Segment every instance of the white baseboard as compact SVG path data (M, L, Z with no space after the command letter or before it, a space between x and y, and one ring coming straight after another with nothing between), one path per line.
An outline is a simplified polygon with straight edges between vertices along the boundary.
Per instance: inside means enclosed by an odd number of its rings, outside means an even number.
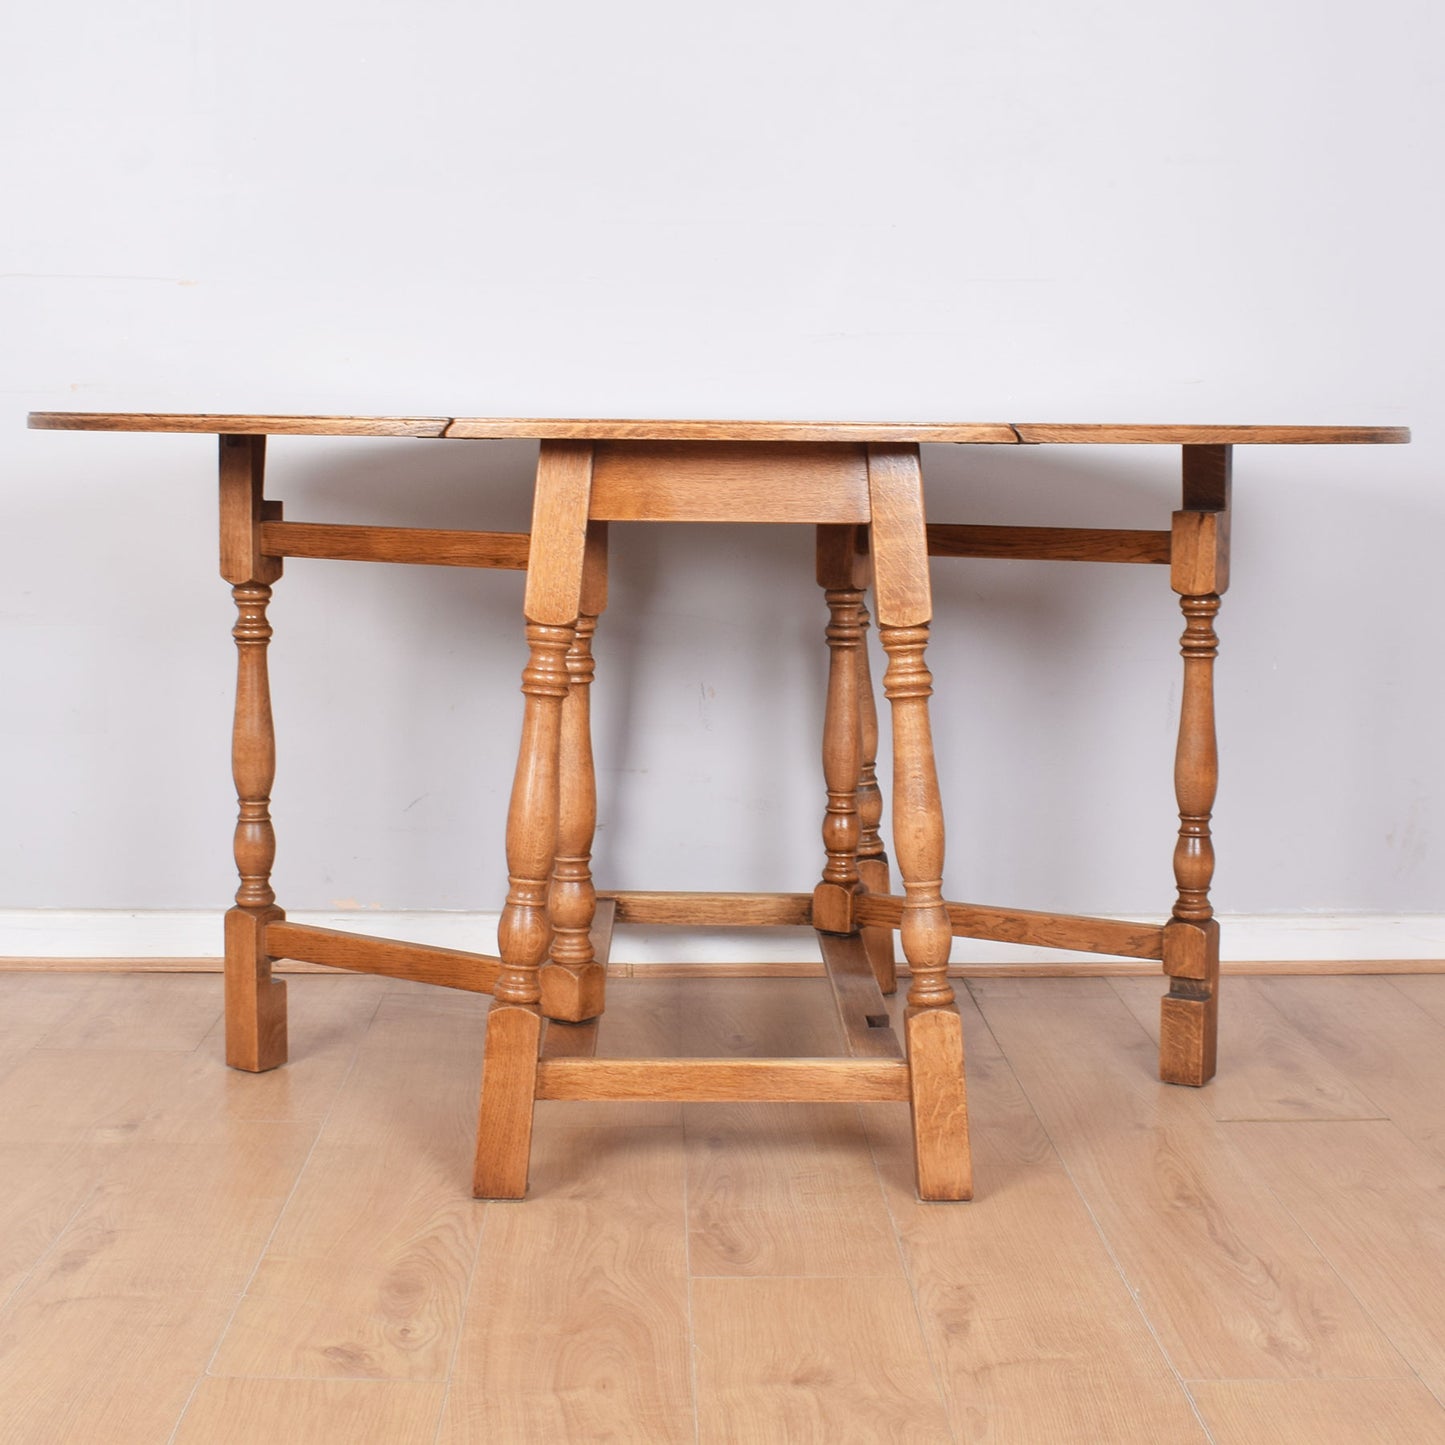
M0 910L0 961L87 960L201 960L218 958L221 952L222 911ZM1445 961L1445 914L1395 915L1221 915L1223 959L1227 962L1358 964ZM617 930L611 956L614 964L643 966L675 963L816 964L819 956L810 931L803 929L716 930L623 926ZM295 912L288 915L296 922L481 952L496 952L497 912L354 912ZM1097 955L956 938L951 959L956 964L1102 962Z

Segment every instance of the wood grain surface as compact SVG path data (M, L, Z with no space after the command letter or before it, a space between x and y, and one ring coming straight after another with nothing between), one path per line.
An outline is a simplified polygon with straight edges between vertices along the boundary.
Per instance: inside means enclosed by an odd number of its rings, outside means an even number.
M439 1383L388 1381L205 1378L191 1401L173 1445L255 1445L261 1441L284 1441L286 1445L334 1445L340 1441L385 1441L387 1445L433 1445L446 1389Z
M267 556L526 570L530 547L529 534L272 521L260 525L260 550Z
M1365 1094L1274 1006L1254 979L1241 978L1232 983L1221 1003L1220 1072L1200 1097L1213 1116L1220 1121L1259 1120L1379 1119L1385 1112ZM1117 979L1112 986L1144 1030L1158 1039L1160 1014L1157 979Z
M973 1136L983 1188L974 1204L957 1210L923 1203L915 1198L909 1122L903 1110L870 1109L866 1122L907 1275L916 1284L920 1325L939 1378L950 1421L961 1443L1107 1442L1111 1445L1205 1445L1205 1438L1166 1356L1034 1109L971 998L960 999L969 1061L971 1101L979 1124Z
M0 1033L0 1436L14 1445L356 1440L432 1441L935 1440L991 1445L1077 1440L1122 1445L1324 1445L1445 1440L1445 1357L1441 1306L1445 977L1260 979L1226 999L1226 1073L1204 1091L1178 1090L1153 1078L1153 992L1126 1010L1106 979L980 984L987 1024L966 995L958 1001L968 1043L980 1194L967 1208L920 1204L914 1197L911 1129L903 1104L546 1104L538 1107L531 1202L479 1206L457 1180L468 1151L485 999L366 975L296 977L292 1065L260 1076L224 1068L216 978L11 974ZM827 1053L842 1046L826 980L621 979L613 986L598 1051L754 1057ZM1270 1117L1219 1120L1208 1100L1233 1069L1253 1083L1219 1112ZM1352 1097L1366 1099L1388 1118L1339 1118ZM1314 1069L1330 1088L1300 1089Z
M1286 1123L1243 1122L1226 1125L1226 1136L1317 1243L1356 1298L1375 1316L1388 1315L1396 1324L1392 1339L1404 1358L1436 1396L1445 1400L1445 1233L1441 1202L1445 1197L1445 1162L1405 1138L1391 1120L1319 1122L1306 1128Z
M31 429L236 434L614 440L853 442L904 443L935 442L1010 444L1046 443L1141 444L1372 444L1409 442L1409 428L1390 426L1298 426L1262 425L978 423L576 419L321 416L264 414L92 413L39 411L28 414Z
M1156 1085L1152 1043L1117 998L1088 983L1060 980L1039 987L1000 981L972 985L984 1016L1089 1208L1094 1212L1164 1349L1185 1378L1283 1378L1331 1375L1400 1376L1409 1368L1298 1222L1254 1171L1246 1167L1194 1091Z
M953 936L1111 954L1132 958L1159 959L1162 954L1162 925L951 902L945 903ZM897 927L902 916L904 901L899 895L867 894L854 905L859 922Z
M591 516L604 520L666 522L868 522L867 466L858 446L802 443L693 441L674 443L601 443L596 447Z
M1170 561L1171 537L1169 532L1139 530L943 524L929 524L926 529L929 556L967 558L1088 561L1140 564L1166 564Z
M462 1185L471 1140L484 1000L470 995L430 992L385 998L357 1056L353 1077L337 1103L269 1242L265 1243L244 1297L210 1369L213 1374L327 1379L445 1380L459 1335L468 1279L482 1230L483 1214Z
M538 1129L533 1170L537 1196L522 1207L493 1205L468 1293L467 1319L455 1361L439 1445L489 1445L493 1442L609 1440L670 1445L693 1435L683 1163L679 1128L569 1127L563 1114L552 1129Z
M1385 1445L1424 1445L1445 1440L1445 1421L1439 1403L1418 1380L1191 1381L1190 1389L1215 1445L1361 1445L1367 1441Z
M492 993L501 960L492 956L282 921L270 924L266 930L266 949L273 957L303 960L333 968L357 971L479 993Z
M951 1433L927 1356L912 1343L916 1333L912 1299L905 1281L890 1279L707 1279L695 1280L693 1291L700 1443L733 1445L737 1442L788 1442L792 1445L863 1445L888 1440L920 1445L946 1445Z
M541 1061L536 1070L537 1099L724 1101L735 1100L876 1102L908 1098L909 1069L901 1060L885 1058L744 1059L724 1058L553 1059Z

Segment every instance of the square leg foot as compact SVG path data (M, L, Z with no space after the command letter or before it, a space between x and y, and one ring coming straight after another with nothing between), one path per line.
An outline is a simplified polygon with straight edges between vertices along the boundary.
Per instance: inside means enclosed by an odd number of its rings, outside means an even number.
M1207 1083L1215 1075L1217 1058L1217 997L1199 998L1179 997L1171 994L1162 999L1159 1074L1162 1082L1198 1087Z
M526 1195L542 1020L535 1006L494 1002L489 1010L482 1080L473 1192L478 1199L519 1200Z
M234 907L225 916L225 1045L227 1066L249 1072L265 1072L285 1064L288 1060L286 983L271 976L271 961L264 948L266 924L285 918L280 908L257 913Z
M1161 1002L1160 1077L1163 1082L1199 1087L1208 1082L1216 1071L1219 970L1219 925L1214 919L1200 922L1172 919L1163 930L1163 964L1170 981L1170 992Z
M540 1011L545 1018L577 1024L601 1016L605 1006L606 969L604 965L594 962L581 965L548 964L540 970Z
M962 1027L957 1008L951 1006L909 1009L904 1023L910 1073L911 1105L918 1198L924 1201L965 1201L972 1198L973 1189L967 1113Z

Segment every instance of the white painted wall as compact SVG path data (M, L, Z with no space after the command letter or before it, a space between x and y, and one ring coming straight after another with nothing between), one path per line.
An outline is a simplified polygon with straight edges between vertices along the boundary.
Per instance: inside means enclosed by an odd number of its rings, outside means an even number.
M3 54L0 269L3 513L0 907L207 909L229 896L231 604L215 570L212 439L25 433L27 408L928 419L1411 423L1412 448L1245 450L1237 458L1236 578L1222 617L1219 906L1243 913L1439 913L1442 681L1437 623L1441 526L1441 7L1426 3L1046 3L422 4L86 0L13 14ZM281 901L296 909L492 909L504 890L501 830L520 710L519 576L292 562L274 603ZM976 561L935 564L939 756L950 816L949 896L1042 907L1156 914L1169 904L1178 616L1162 570ZM808 887L817 866L824 622L805 529L618 528L596 697L602 792L601 879L622 886ZM273 489L298 519L524 527L532 449L512 444L294 439L272 443ZM1176 501L1175 458L1162 450L927 450L935 519L1161 526Z

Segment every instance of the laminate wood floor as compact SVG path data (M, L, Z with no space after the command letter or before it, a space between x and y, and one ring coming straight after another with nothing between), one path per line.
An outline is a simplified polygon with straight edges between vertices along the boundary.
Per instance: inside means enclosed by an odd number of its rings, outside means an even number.
M466 1195L486 999L363 976L291 978L292 1065L260 1077L221 1064L220 983L214 976L6 975L0 983L0 1441L5 1445L456 1445L572 1442L978 1442L1063 1445L1429 1445L1445 1435L1445 976L1225 979L1220 1079L1201 1092L1158 1085L1152 1071L1161 980L1078 979L976 981L964 999L978 1195L971 1205L919 1205L912 1196L906 1105L539 1105L530 1201L482 1206ZM808 1054L840 1049L821 979L617 979L601 1034L603 1053Z

